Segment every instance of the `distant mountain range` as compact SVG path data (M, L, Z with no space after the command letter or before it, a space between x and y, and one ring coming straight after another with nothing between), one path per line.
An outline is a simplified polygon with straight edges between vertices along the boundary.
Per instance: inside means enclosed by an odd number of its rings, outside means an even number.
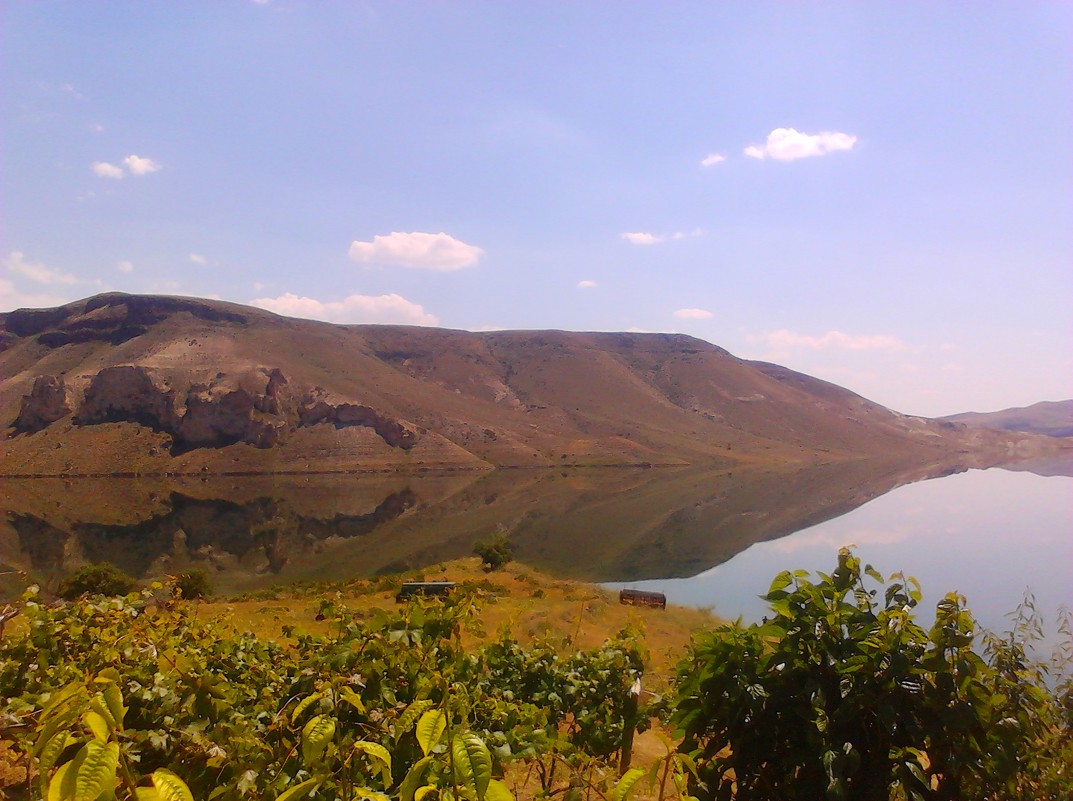
M470 332L403 326L346 326L286 318L259 309L201 299L109 293L51 309L17 310L0 316L0 475L67 475L318 472L594 465L717 465L827 462L871 458L923 463L992 464L1018 456L1044 455L1061 447L1061 442L1024 433L1002 432L899 414L835 385L774 365L742 360L709 343L685 335L543 331Z
M1051 401L1040 402L1027 407L1017 407L989 413L968 412L944 417L939 419L963 424L970 427L1034 433L1055 437L1073 437L1073 400Z

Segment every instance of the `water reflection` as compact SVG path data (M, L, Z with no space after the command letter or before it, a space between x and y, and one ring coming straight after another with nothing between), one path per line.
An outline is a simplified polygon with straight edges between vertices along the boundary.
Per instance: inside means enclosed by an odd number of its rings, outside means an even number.
M86 561L107 560L140 579L199 566L209 571L219 592L236 592L297 581L345 579L425 566L471 554L474 541L498 530L510 537L519 559L555 575L594 581L637 581L696 576L763 541L777 541L774 547L801 549L786 556L795 568L817 544L785 536L840 516L901 485L952 471L949 467L874 461L813 466L803 469L699 470L659 469L521 470L442 475L212 477L157 479L6 480L0 483L0 573L22 569L49 588ZM703 575L671 593L683 602L722 606L718 596L708 593ZM857 527L851 540L879 543L909 536L888 519L870 531ZM9 595L19 592L22 582L8 575L0 590ZM814 532L828 551L842 535ZM767 567L760 582L749 587L752 594L772 573Z
M1059 607L1073 607L1073 477L1073 462L1067 456L1061 465L1059 461L966 473L901 487L846 514L774 541L755 544L729 561L688 579L628 583L632 587L663 591L672 602L711 607L725 616L757 620L767 609L758 596L781 569L801 569L831 571L838 548L853 543L863 561L871 563L887 574L900 570L917 578L923 586L926 607L931 608L945 592L957 590L965 595L974 614L987 627L1001 631L1008 623L1005 616L1018 605L1027 589L1035 595L1038 609L1053 621ZM1039 469L1039 475L1024 468Z

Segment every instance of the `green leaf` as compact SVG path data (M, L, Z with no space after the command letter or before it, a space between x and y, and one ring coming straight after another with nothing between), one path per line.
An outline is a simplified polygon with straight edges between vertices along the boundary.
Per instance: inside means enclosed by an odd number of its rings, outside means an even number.
M398 790L400 801L415 801L415 794L422 780L425 771L433 759L431 756L425 756L414 764L409 770L400 785Z
M414 801L421 801L429 794L437 791L436 787L430 785L426 785L421 787L415 792Z
M292 713L291 718L291 723L294 724L302 714L312 705L324 697L323 693L317 692L312 694L301 700Z
M64 731L55 734L42 748L38 761L38 769L41 779L42 795L48 797L48 776L56 761L67 746L78 741L75 737L68 732Z
M119 745L115 742L103 743L97 740L91 740L84 745L85 756L78 768L75 783L74 801L93 801L104 792L114 786L119 757Z
M101 742L107 742L110 738L112 732L112 728L106 719L96 711L92 710L87 710L84 714L82 719L84 724L90 729L96 739Z
M432 708L435 703L429 699L421 699L410 704L399 717L395 725L395 738L396 742L414 726L419 717L426 711Z
M451 745L455 779L458 784L469 789L478 801L483 801L491 776L492 763L490 753L481 738L472 732L464 732L455 736Z
M320 784L320 780L316 778L311 778L293 786L277 797L275 801L295 801L306 796L316 788Z
M359 712L365 714L366 708L360 696L350 687L344 686L340 692L341 698L352 706Z
M645 771L639 768L631 768L621 777L612 790L611 797L611 801L625 801L640 779L644 777Z
M327 715L319 715L310 719L302 730L302 749L303 761L307 766L317 761L323 754L335 733L336 727L335 719Z
M144 787L140 786L135 788L135 795L136 801L160 801L159 793L155 787Z
M445 713L440 709L430 709L423 714L417 724L416 733L418 743L422 750L423 754L427 756L433 748L439 743L446 728L447 721Z
M508 787L501 781L496 779L491 779L488 785L485 797L485 801L514 801L514 798Z
M159 801L193 801L192 793L184 781L174 773L166 769L158 769L153 772L152 777L153 784L158 794Z
M768 593L769 595L783 590L793 582L793 575L788 571L784 570L774 578L769 588Z
M353 750L365 753L381 763L381 769L382 777L385 789L390 788L392 782L391 759L391 753L383 746L374 742L364 741L355 741Z
M78 765L81 761L82 752L80 750L79 757L63 764L49 782L46 795L47 801L69 801L75 797L76 788L75 784Z
M122 701L122 693L117 683L112 682L108 684L101 693L105 703L114 721L116 730L122 729L125 716L127 710Z
M370 801L390 801L390 798L385 794L367 787L359 787L354 790L353 800L357 801L360 799L370 799Z

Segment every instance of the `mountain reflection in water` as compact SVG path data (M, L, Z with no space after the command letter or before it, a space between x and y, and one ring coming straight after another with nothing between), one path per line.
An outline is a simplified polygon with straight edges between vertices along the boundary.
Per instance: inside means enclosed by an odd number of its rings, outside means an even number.
M500 531L512 540L517 559L559 577L606 582L691 577L722 563L757 542L775 539L839 516L903 484L951 472L950 468L910 466L873 460L790 469L651 469L517 470L445 475L277 476L134 479L7 480L0 482L0 573L23 570L49 588L86 561L110 561L139 579L203 567L219 593L232 593L292 582L349 579L422 567L469 555L475 541ZM7 575L0 591L9 596L20 592L24 582Z

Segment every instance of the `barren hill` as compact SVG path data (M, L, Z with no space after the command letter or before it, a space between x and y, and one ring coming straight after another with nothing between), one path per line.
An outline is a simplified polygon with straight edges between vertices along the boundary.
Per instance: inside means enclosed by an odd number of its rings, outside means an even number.
M398 326L343 326L281 317L262 310L218 301L109 293L51 309L14 311L0 316L0 475L292 472L593 464L726 464L738 462L807 462L883 456L935 462L971 452L992 463L1019 450L1031 454L1041 447L1033 436L967 429L962 425L900 415L837 386L776 366L744 361L711 344L683 335L541 331L469 332Z
M1017 407L989 413L969 412L948 416L940 419L963 424L970 427L985 428L1041 434L1056 437L1073 437L1073 400L1041 402L1025 407Z

